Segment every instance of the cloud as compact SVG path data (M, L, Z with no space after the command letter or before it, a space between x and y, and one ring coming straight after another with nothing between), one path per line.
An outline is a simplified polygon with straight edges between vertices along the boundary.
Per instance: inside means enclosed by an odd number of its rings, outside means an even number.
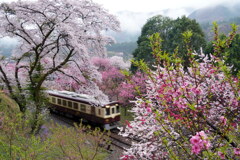
M137 12L123 11L116 13L117 16L121 24L121 27L122 31L133 33L140 33L142 26L148 21L146 20L156 15L162 15L170 17L176 19L174 18L180 17L184 15L188 16L190 13L187 9L181 8L177 9L172 9L162 10L154 12Z
M18 42L17 39L12 38L8 37L3 37L5 38L1 38L0 41L0 46L5 48L9 48L14 47L16 46Z

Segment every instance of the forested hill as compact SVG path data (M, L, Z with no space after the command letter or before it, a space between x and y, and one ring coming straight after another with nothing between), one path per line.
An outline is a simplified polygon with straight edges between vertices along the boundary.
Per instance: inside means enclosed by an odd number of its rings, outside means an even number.
M220 5L209 7L203 8L196 10L189 15L188 17L192 19L196 19L198 23L204 23L208 22L217 21L219 22L228 20L236 17L240 17L240 13L239 11L240 7L240 3L237 4L233 6L228 6Z
M211 41L213 36L212 27L212 22L217 21L219 25L220 33L228 33L232 27L228 24L234 23L240 26L240 3L237 3L233 5L225 4L221 4L213 6L203 8L195 10L187 8L177 9L173 13L173 10L165 10L157 12L145 13L137 13L125 11L119 12L118 16L120 20L123 31L119 33L113 32L109 34L116 39L117 43L107 46L107 50L110 52L109 56L116 54L120 52L124 54L121 55L126 59L131 58L133 51L137 48L136 42L139 35L140 37L141 28L144 24L147 19L158 14L165 16L170 16L174 13L179 15L180 13L188 15L189 14L188 18L192 19L196 19L196 20L201 26L205 34L207 41ZM16 42L13 43L8 40L0 40L0 53L5 56L10 56L12 49L16 46Z
M240 25L240 3L238 3L233 5L227 4L221 4L213 6L210 6L203 8L195 10L186 10L185 14L189 13L189 14L188 18L192 19L196 19L196 20L200 25L205 35L207 41L213 40L212 39L213 35L212 28L212 22L217 21L219 25L220 33L228 34L231 29L231 27L229 24L235 23L234 24ZM134 44L137 38L136 37L140 36L140 31L137 35L137 32L131 33L133 32L122 32L121 36L118 35L120 34L112 35L116 38L117 42L122 42L107 47L108 51L115 52L123 52L125 56L128 55L127 57L131 57L132 51L137 47ZM165 11L164 13L163 11L161 15L165 15ZM123 15L127 14L127 13L122 12ZM129 13L128 13L128 17L131 17ZM138 26L135 30L139 30ZM125 16L125 20L126 20L127 16ZM152 15L154 14L150 14L148 15ZM133 18L132 23L134 20Z
M201 26L205 34L207 41L208 41L212 40L213 36L213 32L211 32L212 28L212 23L216 20L219 26L220 33L222 33L226 34L230 32L231 28L230 24L234 24L232 23L239 25L240 23L240 11L239 13L240 7L240 3L236 3L235 5L229 5L223 4L215 6L207 7L196 10L189 15L188 17L192 19L196 19L197 22L200 23Z

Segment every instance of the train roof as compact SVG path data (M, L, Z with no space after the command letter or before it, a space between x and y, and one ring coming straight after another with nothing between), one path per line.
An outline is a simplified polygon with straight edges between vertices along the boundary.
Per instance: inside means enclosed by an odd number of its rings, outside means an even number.
M47 90L46 92L51 95L57 96L59 97L66 98L72 100L81 102L97 106L102 106L102 107L107 105L116 104L119 102L115 101L106 103L102 103L94 97L90 95L84 94L79 94L74 92L66 91L51 90Z

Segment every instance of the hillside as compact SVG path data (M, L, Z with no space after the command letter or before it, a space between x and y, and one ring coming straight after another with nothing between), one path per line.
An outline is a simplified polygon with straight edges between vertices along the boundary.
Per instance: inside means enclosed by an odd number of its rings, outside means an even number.
M19 112L19 108L15 101L11 99L11 98L1 91L0 92L0 112L5 111L7 111L13 113Z
M235 9L235 7L233 8L221 5L219 5L212 7L208 7L200 9L197 10L191 13L188 17L192 19L196 19L199 23L211 22L214 21L223 21L236 17L240 16L240 12L236 12Z
M213 39L213 35L212 28L213 27L212 23L215 21L217 21L219 28L220 33L228 34L231 30L231 28L230 24L234 24L232 23L239 25L240 23L240 13L239 11L240 7L240 3L236 3L235 5L222 4L214 6L202 8L194 11L188 17L192 19L196 19L197 22L200 23L201 26L205 34L207 40L209 41Z
M223 34L228 34L231 30L231 25L229 24L233 24L240 25L240 17L235 17L237 18L227 19L229 20L224 20L220 22L218 22L219 30L220 33ZM205 33L205 36L207 40L208 41L214 40L213 39L214 34L212 30L213 26L213 23L211 22L206 22L204 23L200 23L200 24L202 28L204 33ZM238 28L238 33L240 33L239 29Z

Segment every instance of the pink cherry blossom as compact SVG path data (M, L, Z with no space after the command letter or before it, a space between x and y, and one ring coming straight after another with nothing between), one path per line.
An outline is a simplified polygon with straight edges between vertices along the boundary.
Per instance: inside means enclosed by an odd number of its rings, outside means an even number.
M204 131L199 131L201 132L197 132L197 136L198 134L201 138L202 139L204 140L207 139L207 136Z
M236 156L240 156L240 148L234 148L234 153Z
M72 90L78 92L90 94L103 100L108 100L107 96L100 90L96 83L101 80L102 77L90 60L92 56L105 56L106 54L104 45L114 42L112 38L102 33L107 30L118 31L120 26L118 21L115 16L110 14L100 5L88 0L38 0L36 1L21 1L9 3L1 3L0 12L0 33L2 37L11 37L17 39L18 43L12 54L11 60L5 60L1 58L0 65L0 71L1 83L8 91L10 95L19 105L21 111L25 112L28 108L32 111L37 109L36 113L40 113L46 110L45 104L40 104L44 106L39 107L39 102L28 102L30 96L29 91L25 89L31 87L33 92L39 92L39 88L55 89L62 90ZM34 94L39 96L39 93Z
M149 107L147 107L147 112L152 112L152 109Z
M226 125L227 121L227 119L223 116L221 116L220 119L222 124L225 125Z
M223 153L219 151L218 150L218 155L221 159L225 159L225 157L224 153Z
M190 141L192 145L196 145L200 144L201 140L202 141L200 137L197 135L195 136L193 136L190 140Z
M194 145L193 147L192 145L192 153L196 154L197 155L200 153L201 149L202 148L198 145Z
M213 61L217 61L214 57L210 55L210 60L200 53L201 63L196 62L196 66L189 67L187 73L181 65L171 70L167 67L157 66L156 70L149 72L149 78L145 81L146 85L146 92L140 97L136 97L135 104L131 110L134 114L134 120L130 122L132 126L120 131L120 135L140 138L140 141L133 144L131 148L124 152L127 155L133 155L142 158L150 159L155 156L158 159L169 159L170 152L166 155L162 153L166 152L165 147L170 148L176 155L179 159L183 154L187 160L187 153L179 153L182 147L177 147L179 143L184 145L187 151L190 147L190 154L207 157L205 154L199 154L207 150L209 153L217 155L217 151L213 149L221 145L230 149L237 145L236 142L229 144L228 139L220 137L220 133L228 133L233 132L234 136L238 129L239 122L240 108L235 104L239 104L238 99L240 92L238 85L239 81L234 77L226 77L219 66L214 65ZM156 114L149 114L145 104L149 104ZM224 156L232 157L229 152ZM228 122L233 125L222 125ZM163 143L162 139L166 140L167 144ZM141 119L145 119L143 125ZM231 119L227 119L230 115ZM225 118L220 118L222 116Z

